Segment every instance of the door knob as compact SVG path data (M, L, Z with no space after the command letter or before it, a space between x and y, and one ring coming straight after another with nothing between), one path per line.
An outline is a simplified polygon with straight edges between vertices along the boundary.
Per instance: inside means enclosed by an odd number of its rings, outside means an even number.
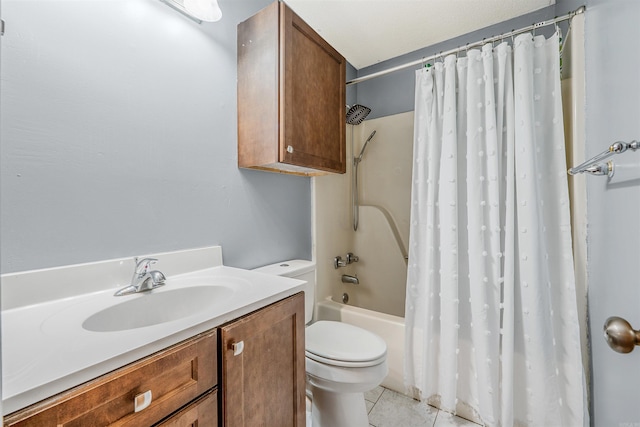
M607 319L604 325L604 336L609 346L615 351L621 353L627 353L632 352L636 345L640 345L640 330L634 330L630 324L625 319L615 316Z

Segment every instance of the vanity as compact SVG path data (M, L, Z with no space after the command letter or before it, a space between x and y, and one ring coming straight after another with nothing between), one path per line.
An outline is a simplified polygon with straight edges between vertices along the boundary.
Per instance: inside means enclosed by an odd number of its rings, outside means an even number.
M134 265L131 258L7 275L3 275L3 406L5 426L77 426L100 425L135 426L249 426L254 425L305 426L304 308L303 281L279 277L223 266L220 247L155 255L159 262L153 266L167 275L166 284L154 290L126 296L113 296L119 286L127 284ZM60 289L45 289L33 296L24 290L47 283ZM102 283L81 283L89 276Z

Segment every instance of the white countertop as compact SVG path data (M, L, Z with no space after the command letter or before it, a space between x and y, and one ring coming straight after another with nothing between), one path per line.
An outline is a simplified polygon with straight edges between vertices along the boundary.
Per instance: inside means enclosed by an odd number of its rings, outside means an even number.
M131 298L145 298L145 294L115 297L113 288L45 302L2 310L2 399L3 414L10 413L87 381L202 332L218 326L303 290L303 281L223 266L218 266L189 273L167 277L166 285L150 292L159 293L203 283L221 284L234 290L233 296L219 304L213 303L210 308L180 319L151 326L116 332L91 332L82 328L82 322L93 313Z

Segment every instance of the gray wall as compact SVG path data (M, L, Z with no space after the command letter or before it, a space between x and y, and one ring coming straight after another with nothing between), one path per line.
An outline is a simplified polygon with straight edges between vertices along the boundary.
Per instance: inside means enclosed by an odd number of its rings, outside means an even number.
M310 179L236 168L236 26L272 0L219 0L224 16L220 22L198 25L156 0L2 0L2 16L6 23L6 33L1 39L0 155L1 159L0 198L1 273L5 273L156 252L221 244L226 265L251 267L283 259L311 257L311 214Z

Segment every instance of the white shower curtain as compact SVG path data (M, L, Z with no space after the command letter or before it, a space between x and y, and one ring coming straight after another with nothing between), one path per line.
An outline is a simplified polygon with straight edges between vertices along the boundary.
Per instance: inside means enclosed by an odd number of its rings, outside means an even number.
M449 56L434 66L417 71L416 82L413 180L406 316L405 383L422 398L449 412L478 417L488 426L522 426L567 427L588 425L575 294L559 70L559 35L548 38L524 34L515 38L513 50L507 43L469 51L465 57Z

